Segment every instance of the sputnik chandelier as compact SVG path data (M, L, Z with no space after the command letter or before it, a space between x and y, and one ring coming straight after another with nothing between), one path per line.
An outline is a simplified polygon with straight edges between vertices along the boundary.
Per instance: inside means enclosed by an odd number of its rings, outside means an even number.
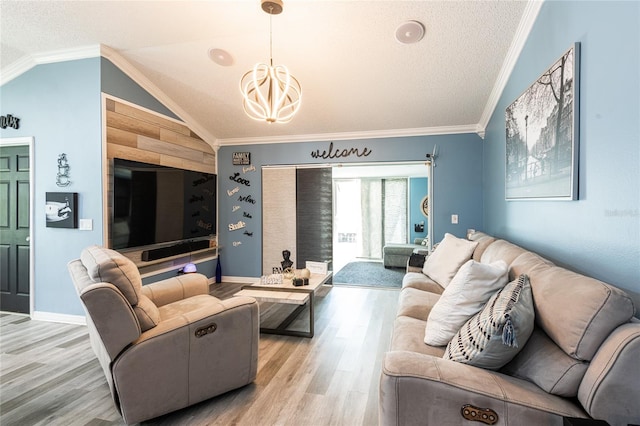
M265 121L269 123L285 123L290 121L299 109L301 102L301 88L299 82L292 76L285 65L273 66L271 17L281 13L283 9L283 0L262 0L261 4L264 11L270 15L270 61L269 65L261 63L256 64L253 69L244 74L240 82L240 89L243 96L243 105L245 113L251 118L260 121Z

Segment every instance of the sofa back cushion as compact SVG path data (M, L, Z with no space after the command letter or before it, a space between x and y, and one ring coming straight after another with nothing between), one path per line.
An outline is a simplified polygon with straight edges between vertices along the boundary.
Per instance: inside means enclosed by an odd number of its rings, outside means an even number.
M444 288L446 288L461 266L467 261L471 259L472 254L478 243L458 238L447 232L444 238L427 258L423 267L423 273L428 276L439 284Z
M141 293L142 281L137 267L132 261L116 251L95 245L85 248L81 253L81 261L86 269L89 276L96 283L104 282L112 284L118 289L134 309L142 331L155 327L160 320L160 314L156 305L148 298Z
M505 240L494 240L485 250L482 254L481 259L481 263L491 263L499 260L503 260L509 265L520 255L526 251L522 248Z
M533 382L548 393L566 397L576 397L581 382L589 365L587 362L577 360L569 356L552 341L540 328L536 327L526 345L509 364L503 367L501 372Z
M472 259L480 263L483 254L487 247L497 239L485 233L479 232L474 232L468 236L468 240L478 242L478 244L472 255Z
M81 260L86 269L89 276L94 282L107 282L116 286L133 307L138 304L142 283L138 269L132 261L116 251L95 245L85 248L81 253Z
M536 312L536 322L563 351L575 359L590 361L600 346L613 330L633 317L635 309L631 298L621 290L595 279L555 266L534 268L529 272Z

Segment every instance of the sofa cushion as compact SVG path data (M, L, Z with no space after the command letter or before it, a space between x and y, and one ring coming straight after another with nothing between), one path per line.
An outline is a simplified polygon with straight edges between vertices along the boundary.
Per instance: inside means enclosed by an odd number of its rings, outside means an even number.
M402 288L412 288L433 293L440 294L443 292L444 288L421 272L409 272L404 275L402 282Z
M631 320L635 312L632 300L625 292L598 280L559 267L551 266L532 270L530 277L536 312L536 322L563 351L576 359L590 361L600 346L616 327Z
M425 322L411 317L403 316L399 316L394 320L392 337L390 347L390 351L406 351L428 355L440 358L443 356L445 347L442 346L438 347L426 345L422 342L422 337L424 333Z
M481 263L490 263L499 260L504 260L509 265L520 255L527 251L516 245L505 240L494 240L485 250L482 254L481 259Z
M134 306L138 304L141 293L142 282L138 269L132 261L116 251L95 245L83 249L81 253L81 260L90 278L95 282L107 282L112 284L117 287L131 305Z
M460 268L433 307L429 314L425 330L424 343L435 346L445 346L470 317L479 312L490 298L500 289L506 285L508 280L508 265L502 260L489 264L479 263L473 260L469 260Z
M482 310L466 322L449 343L446 348L444 358L492 370L497 370L512 360L525 344L531 335L534 325L534 311L530 284L527 276L523 275L517 280L513 281L493 295Z
M433 252L426 260L423 269L423 273L431 278L443 287L446 288L456 273L464 263L470 259L472 254L478 243L455 237L452 234L446 233L444 238Z
M413 317L422 321L426 321L429 315L431 310L437 302L441 295L412 288L406 288L401 291L398 303L397 315Z
M483 254L487 247L495 241L496 241L496 238L480 232L475 232L469 236L469 240L472 241L478 242L478 245L474 251L472 257L473 260L480 262Z
M547 392L560 396L569 397L577 397L578 389L588 367L588 363L572 358L561 350L543 331L536 327L524 348L513 360L503 367L502 372L517 377L531 381Z

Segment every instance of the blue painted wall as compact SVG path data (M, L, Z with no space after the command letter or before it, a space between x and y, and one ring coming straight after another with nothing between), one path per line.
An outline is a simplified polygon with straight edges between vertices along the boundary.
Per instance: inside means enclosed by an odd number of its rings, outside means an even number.
M484 145L484 229L488 232L506 238L542 254L555 262L627 289L640 300L640 8L640 2L577 2L549 1L544 3L535 24L489 124ZM579 201L505 201L504 181L505 169L505 108L516 98L574 42L581 42Z
M78 257L83 247L93 244L102 244L103 222L101 171L102 159L100 95L100 60L95 58L53 64L39 65L0 87L0 102L3 114L9 113L21 118L19 129L0 129L0 137L34 136L35 180L32 184L35 192L33 243L35 259L35 311L76 315L84 315L66 267L68 261ZM78 217L93 219L93 231L88 230L47 228L45 221L45 192L79 192ZM66 153L70 167L71 185L62 189L56 185L57 159L60 153Z
M371 154L365 157L350 156L346 158L318 159L312 157L311 152L328 151L330 142L313 142L232 146L222 146L218 152L219 218L219 238L223 276L256 277L261 275L262 219L262 207L261 166L266 165L319 164L355 162L384 162L425 160L425 154L433 152L434 145L438 145L437 167L433 169L434 192L433 197L434 228L432 234L435 242L441 240L446 232L464 237L468 228L480 229L482 224L482 142L479 136L472 134L339 141L333 143L334 152L354 148L371 150ZM254 170L243 172L243 166L232 166L232 152L250 152ZM241 173L239 177L249 181L250 187L228 179L237 172ZM229 230L229 225L243 221L247 227L237 230ZM453 212L460 216L459 224L452 225L449 218ZM239 197L251 197L255 204L248 201L240 201ZM241 206L237 211L233 212L233 206ZM252 218L242 217L245 212ZM245 235L244 231L250 232L252 236Z
M100 58L101 82L101 90L103 92L156 112L175 119L179 119L176 115L118 68L110 61L104 58Z
M410 178L409 183L409 215L410 237L409 242L413 243L416 238L423 238L427 236L428 228L428 218L423 215L421 208L423 198L428 192L428 178ZM415 225L421 222L424 223L424 232L415 232Z

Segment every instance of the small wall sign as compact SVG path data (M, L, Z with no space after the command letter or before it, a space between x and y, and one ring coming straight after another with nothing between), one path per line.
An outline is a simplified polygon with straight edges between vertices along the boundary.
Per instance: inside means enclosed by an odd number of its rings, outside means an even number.
M250 165L251 163L250 152L233 152L233 158L232 156L233 165Z
M17 129L19 128L19 124L20 118L10 115L12 114L8 114L6 115L0 116L0 128L4 129L8 127L15 128L13 129Z

